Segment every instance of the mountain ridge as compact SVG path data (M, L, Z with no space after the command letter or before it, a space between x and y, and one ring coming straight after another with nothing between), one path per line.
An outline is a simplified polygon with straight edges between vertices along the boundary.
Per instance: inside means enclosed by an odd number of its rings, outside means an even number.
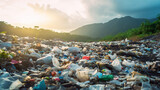
M116 18L115 18L107 22L103 23L95 23L82 26L70 32L71 34L80 35L88 36L94 38L99 38L103 37L107 35L115 35L119 33L127 31L129 29L135 28L140 26L142 22L146 21L147 20L151 21L152 22L156 19L152 19L138 18L134 18L130 16L124 16L126 17Z

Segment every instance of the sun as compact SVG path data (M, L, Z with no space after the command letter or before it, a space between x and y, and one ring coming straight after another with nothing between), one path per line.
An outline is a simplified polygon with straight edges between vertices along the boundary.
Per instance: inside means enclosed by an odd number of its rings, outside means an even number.
M21 17L19 19L19 23L20 23L26 26L32 26L39 25L47 21L48 19L44 14L40 14L33 12L32 12L25 14L21 15Z

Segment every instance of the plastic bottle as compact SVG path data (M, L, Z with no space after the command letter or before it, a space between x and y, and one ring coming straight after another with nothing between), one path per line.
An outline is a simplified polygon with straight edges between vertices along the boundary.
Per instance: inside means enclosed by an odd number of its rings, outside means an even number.
M99 78L99 80L104 81L108 81L113 80L114 76L112 75L103 75L103 76Z

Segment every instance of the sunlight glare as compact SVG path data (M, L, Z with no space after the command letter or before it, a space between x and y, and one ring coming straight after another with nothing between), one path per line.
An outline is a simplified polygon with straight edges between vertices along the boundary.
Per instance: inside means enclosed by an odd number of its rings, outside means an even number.
M44 14L40 14L32 12L33 13L31 13L27 15L21 15L21 19L20 19L19 23L29 26L31 26L38 25L43 23L47 20L47 16L46 18Z

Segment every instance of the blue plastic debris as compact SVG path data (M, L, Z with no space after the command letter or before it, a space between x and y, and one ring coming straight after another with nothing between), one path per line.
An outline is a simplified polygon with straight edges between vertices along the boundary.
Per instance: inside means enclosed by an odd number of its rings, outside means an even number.
M37 85L32 89L37 90L46 90L46 88L45 81L43 80L41 80L38 85Z

